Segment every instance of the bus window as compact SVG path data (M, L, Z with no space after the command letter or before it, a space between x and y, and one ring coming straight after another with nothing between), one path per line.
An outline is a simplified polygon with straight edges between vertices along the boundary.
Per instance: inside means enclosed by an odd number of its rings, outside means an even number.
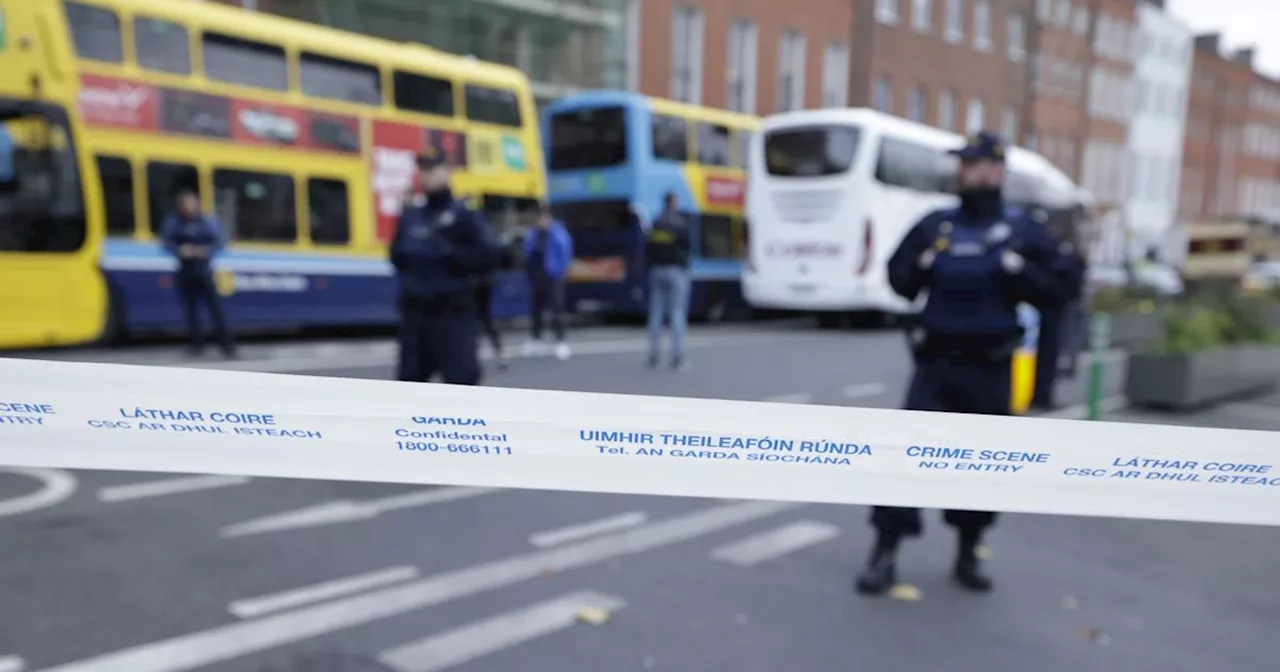
M728 260L736 258L734 247L734 233L733 220L728 216L704 214L699 217L699 256L705 259L720 260Z
M752 131L742 130L737 131L737 152L734 165L739 168L744 170L748 168L748 162L750 154L750 144L755 134Z
M891 137L884 137L882 141L876 169L876 179L886 185L905 188L921 192L954 194L957 190L956 185L958 165L954 157L935 149Z
M74 2L65 2L66 13L77 55L81 58L114 63L123 63L123 50L120 20L115 13L107 9Z
M191 75L191 64L190 49L186 28L179 24L163 20L140 17L134 20L134 34L136 58L141 67L155 71L183 75Z
M300 58L300 75L302 91L306 95L320 98L373 105L380 105L382 101L380 71L372 65L342 60L303 52Z
M472 85L466 85L465 92L467 118L473 121L518 128L521 124L521 116L518 99L515 92Z
M325 244L344 244L350 241L350 207L347 183L345 181L319 178L313 178L308 181L308 198L311 240L316 243Z
M658 159L682 162L687 162L689 157L688 136L688 131L686 123L683 119L669 116L654 114L652 120L652 141L654 158Z
M87 223L71 137L63 119L36 111L23 111L5 106L0 112L0 252L70 252L79 249L87 238Z
M272 90L283 91L289 89L288 68L284 48L211 33L203 35L203 48L205 75L212 80Z
M220 220L232 239L251 242L295 242L297 234L296 205L294 181L290 175L219 169L214 172L215 207Z
M703 165L716 166L730 166L732 146L729 128L722 126L704 123L698 123L697 128L697 140L698 162Z
M626 110L622 107L588 108L554 114L550 120L550 152L548 161L550 170L567 170L610 167L625 163L627 159Z
M848 126L800 128L776 131L768 134L765 139L765 155L767 172L771 175L782 177L807 177L836 175L849 170L856 156L860 141L860 129Z
M200 194L199 175L195 167L185 164L175 164L159 162L148 163L146 170L151 231L155 233L159 232L164 221L176 208L175 199L180 192L191 191Z
M614 231L624 231L632 225L633 217L630 204L623 200L605 200L554 204L552 208L554 217L559 220L571 231L595 230Z
M400 71L394 71L394 95L396 107L402 110L442 116L453 116L455 103L452 81Z
M134 182L131 162L123 158L107 156L97 156L97 165L100 176L103 197L105 206L107 234L114 236L132 236L135 229L135 208L133 190Z

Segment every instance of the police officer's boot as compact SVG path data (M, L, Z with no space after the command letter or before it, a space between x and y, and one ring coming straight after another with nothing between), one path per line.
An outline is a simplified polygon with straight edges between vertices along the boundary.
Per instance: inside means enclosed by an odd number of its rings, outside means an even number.
M855 583L856 591L864 595L881 595L891 588L896 582L896 555L900 539L894 535L879 533L869 561Z
M993 587L991 579L980 572L977 551L981 534L967 530L959 532L959 545L953 577L957 584L969 590L977 592L989 592Z

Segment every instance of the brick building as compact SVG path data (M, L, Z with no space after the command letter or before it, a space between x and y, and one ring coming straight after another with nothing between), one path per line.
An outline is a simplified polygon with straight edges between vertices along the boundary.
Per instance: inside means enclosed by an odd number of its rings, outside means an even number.
M1089 71L1093 61L1091 38L1093 27L1093 2L1073 2L1069 0L1037 0L1031 32L1030 117L1024 137L1027 145L1039 152L1074 179L1078 180L1088 120Z
M1251 65L1252 54L1249 50L1223 55L1218 33L1196 36L1186 136L1184 142L1182 188L1180 208L1182 217L1190 221L1236 216L1244 210L1238 189L1250 175L1240 170L1254 168L1258 178L1267 179L1266 171L1258 171L1256 162L1244 161L1243 140L1251 115L1251 93L1258 78Z
M1255 71L1249 89L1238 169L1240 177L1237 186L1237 212L1248 217L1264 220L1272 224L1280 223L1280 83ZM1242 62L1252 62L1252 51L1236 54Z
M849 39L854 21L852 0L638 0L633 6L632 41L641 47L633 53L632 87L645 94L762 116L786 110L848 105Z
M981 128L996 130L1010 140L1020 140L1028 113L1028 33L1032 6L1030 0L858 0L858 18L854 31L853 71L851 79L852 105L868 107L955 132L968 132Z

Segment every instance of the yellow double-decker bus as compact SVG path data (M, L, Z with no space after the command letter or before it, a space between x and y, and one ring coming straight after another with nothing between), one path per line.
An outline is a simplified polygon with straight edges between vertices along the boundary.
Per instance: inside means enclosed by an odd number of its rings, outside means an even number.
M414 175L414 157L430 147L458 165L454 190L473 199L500 233L517 226L545 191L536 113L527 78L516 69L455 56L415 44L400 44L220 5L159 0L0 0L0 97L5 130L0 137L0 213L13 223L0 227L0 348L83 343L104 336L178 329L182 316L169 279L175 262L162 252L155 235L180 191L191 189L222 222L231 244L215 265L219 288L237 326L377 325L394 321L393 280L384 249ZM515 273L499 281L494 308L500 317L523 309L523 290Z

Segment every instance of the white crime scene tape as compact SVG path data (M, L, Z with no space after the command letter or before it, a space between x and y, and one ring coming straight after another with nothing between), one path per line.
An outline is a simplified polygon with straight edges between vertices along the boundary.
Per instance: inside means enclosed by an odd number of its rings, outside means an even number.
M197 473L769 500L864 504L1280 525L1280 435L1269 432L748 402L458 386L187 369L0 359L0 464L12 466Z

